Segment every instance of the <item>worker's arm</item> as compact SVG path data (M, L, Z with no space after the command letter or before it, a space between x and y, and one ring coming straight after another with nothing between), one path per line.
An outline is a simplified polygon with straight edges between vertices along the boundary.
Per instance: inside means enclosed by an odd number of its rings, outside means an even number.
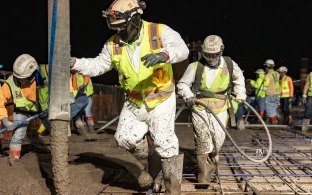
M8 112L5 106L9 103L12 102L12 96L10 88L8 85L9 84L4 83L0 90L0 120L2 120L4 118L8 118Z
M104 46L101 52L97 57L93 58L79 58L81 59L76 58L72 68L74 70L76 70L82 74L85 75L92 77L98 76L103 74L113 69L113 63L112 65L111 60L110 45L109 47L110 42L108 41L107 41Z
M289 95L290 93L290 97L293 97L294 93L294 88L293 81L291 77L288 77L288 85L290 90Z
M242 71L237 64L233 61L233 74L232 78L233 86L233 92L236 96L236 99L245 100L246 100L246 96L245 79Z
M161 40L163 47L161 50L161 52L165 52L169 55L169 59L168 62L171 63L177 63L182 61L188 58L189 52L189 50L183 39L181 38L180 34L172 29L166 25L164 25L163 29L160 35Z
M306 79L305 84L303 90L303 94L301 95L306 96L307 95L310 83L310 73Z
M191 88L194 82L195 78L195 76L194 63L190 63L192 64L189 64L181 79L179 81L177 85L178 93L181 97L182 96L184 100L189 99L187 98L193 97L195 96L191 90Z

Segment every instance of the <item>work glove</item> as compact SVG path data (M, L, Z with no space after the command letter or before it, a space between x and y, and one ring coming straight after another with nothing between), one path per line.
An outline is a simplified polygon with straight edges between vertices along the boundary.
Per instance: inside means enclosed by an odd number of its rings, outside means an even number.
M80 93L84 93L86 88L86 84L84 84L80 86L78 90Z
M76 58L75 57L71 57L70 60L70 68L74 68L72 67L74 66L76 62Z
M302 104L306 104L307 100L307 95L303 95L302 98Z
M169 57L167 53L163 52L158 52L160 53L152 54L148 54L142 57L141 60L142 62L143 60L144 64L147 68L152 67L157 64L159 63L163 63L167 61Z
M191 108L192 107L195 105L197 100L196 97L189 97L191 98L187 98L186 101L187 106Z
M7 128L8 131L12 131L16 128L16 124L15 124L12 122L7 119L9 118L3 118L2 121L3 126L6 128Z

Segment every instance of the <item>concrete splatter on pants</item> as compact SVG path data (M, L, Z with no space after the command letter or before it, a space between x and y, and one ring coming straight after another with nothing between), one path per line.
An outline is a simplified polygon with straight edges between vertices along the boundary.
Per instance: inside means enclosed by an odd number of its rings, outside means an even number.
M213 143L212 137L214 134L217 150L218 151L219 151L224 142L225 138L225 134L223 130L217 121L212 114L207 113L205 110L195 110L198 112L192 112L192 120L194 127L195 146L195 150L197 154L201 154L215 152L216 150ZM223 112L217 114L217 116L225 127L228 119L228 115L227 111L223 111Z
M154 140L155 150L160 156L162 158L169 158L179 153L179 145L177 137L174 131L174 123L176 107L176 98L174 92L169 98L151 110L149 110L144 106L138 109L135 105L128 101L126 101L121 112L117 129L115 135L116 140L119 145L129 150L135 149L142 144L142 140L145 138L145 134L149 132L152 139Z

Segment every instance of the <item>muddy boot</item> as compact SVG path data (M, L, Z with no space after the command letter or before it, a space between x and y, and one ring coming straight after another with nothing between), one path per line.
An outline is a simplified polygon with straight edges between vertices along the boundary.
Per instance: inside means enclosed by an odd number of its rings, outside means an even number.
M79 134L79 135L83 136L86 140L90 140L92 139L89 133L88 132L87 126L80 120L78 120L75 122L77 129L77 130Z
M93 116L88 116L90 117L86 117L86 120L88 127L90 133L95 133L95 130L94 125L95 127Z
M289 113L288 118L288 125L291 126L293 121L292 122L292 117Z
M240 119L237 124L237 130L245 130L245 126L244 119Z
M9 156L8 161L10 165L10 166L14 166L15 163L19 162L19 161L21 154L21 144L12 144L11 142L10 147Z
M181 187L182 176L183 168L183 164L184 154L180 154L170 158L164 159L162 159L162 170L164 179L165 189L165 195L180 195Z
M211 181L211 174L215 171L215 167L211 159L207 157L209 156L205 154L200 154L202 155L197 155L198 167L198 183L202 183L209 184Z
M301 130L304 131L310 130L309 129L310 119L303 119L302 122L302 126Z
M276 116L272 116L274 117L269 117L269 120L271 124L278 124L278 117Z

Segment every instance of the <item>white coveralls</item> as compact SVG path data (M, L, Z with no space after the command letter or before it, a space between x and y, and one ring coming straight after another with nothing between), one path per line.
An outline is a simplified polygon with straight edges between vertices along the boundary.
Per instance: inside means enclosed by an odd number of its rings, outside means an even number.
M197 154L202 154L209 153L219 151L223 143L225 138L225 134L223 130L217 121L212 114L208 114L205 110L197 110L200 115L205 119L205 121L199 116L192 111L192 121L194 125L195 141L195 148ZM183 76L180 80L177 85L178 90L178 94L182 96L184 100L191 97L195 96L191 90L191 88L195 80L195 74L194 63L190 63ZM242 72L238 65L233 61L233 91L236 95L236 99L245 100L246 98L245 80ZM206 86L209 88L218 74L219 70L217 70L226 66L225 59L221 57L220 67L213 69L207 66L205 66L204 70L206 74ZM228 119L228 115L227 110L216 114L217 116L225 127ZM214 147L212 139L213 134L214 135L217 149L217 151Z
M131 150L141 146L143 143L142 139L147 132L149 131L152 138L154 140L155 148L161 158L169 158L179 153L179 146L177 137L174 131L174 123L176 107L176 97L174 92L172 95L162 103L151 110L146 108L144 105L140 108L136 107L132 102L126 101L121 112L117 129L115 136L117 143L128 150ZM83 74L93 77L103 74L111 70L115 66L111 62L111 55L109 42L106 42L100 54L94 58L85 58L77 59L73 69L78 71ZM160 37L163 47L160 52L167 52L169 55L168 63L178 63L188 58L189 51L185 43L179 34L164 24ZM138 71L140 64L140 59L144 56L140 56L140 40L142 40L144 31L143 27L140 32L140 36L137 41L129 45L125 43L127 52L134 70Z

